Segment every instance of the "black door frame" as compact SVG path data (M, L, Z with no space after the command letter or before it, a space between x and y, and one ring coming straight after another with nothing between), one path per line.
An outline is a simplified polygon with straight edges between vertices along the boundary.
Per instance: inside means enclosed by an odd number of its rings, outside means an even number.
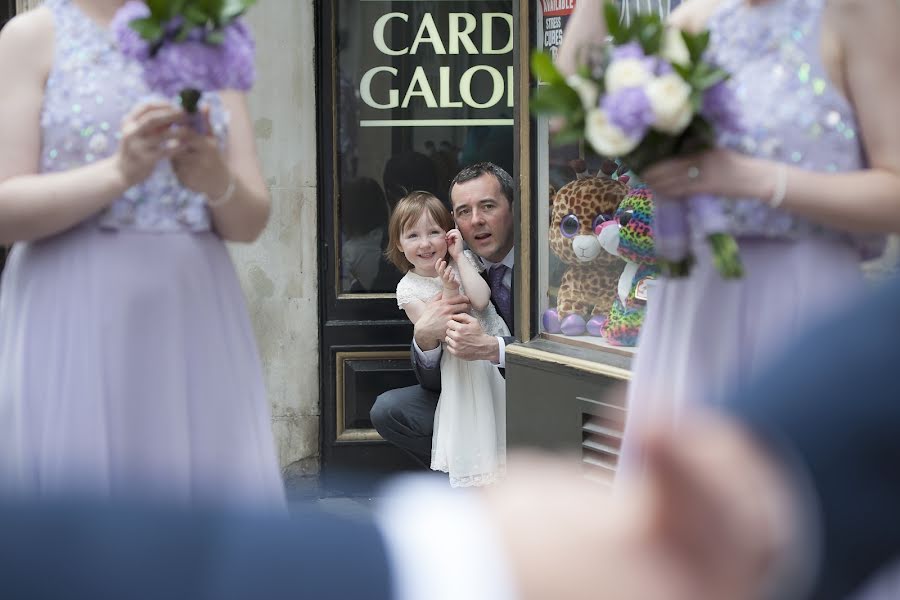
M405 386L414 382L409 357L409 344L412 337L412 326L398 310L393 294L340 294L340 274L337 256L339 240L338 219L337 95L336 0L322 0L316 4L317 159L318 164L319 304L321 426L320 433L321 475L326 489L340 491L368 486L387 474L416 467L414 461L399 449L382 440L368 423L368 406L357 406L355 395L362 389L370 390L380 379L402 381ZM354 478L351 482L344 476L353 472Z
M342 475L348 471L367 474L368 481L401 469L418 468L416 463L403 452L380 439L360 411L352 396L360 385L371 385L373 376L398 379L412 376L409 354L412 326L397 308L393 294L341 294L338 288L340 277L335 245L339 243L337 192L338 188L337 123L337 0L320 0L316 5L317 166L318 181L319 285L320 382L321 414L320 443L322 475L327 487L333 481L339 488L345 481ZM514 163L514 180L521 181L521 166L529 157L529 152L520 148L520 140L527 143L529 122L526 111L523 119L521 104L523 90L527 95L527 62L518 50L514 54L514 69L519 75L515 88ZM532 27L520 23L521 15L530 20L530 11L522 9L521 0L512 0L514 48L528 41ZM515 216L521 210L518 202L514 204ZM516 235L517 242L523 238L517 228ZM522 310L527 310L529 303L524 301ZM394 130L393 135L407 134Z

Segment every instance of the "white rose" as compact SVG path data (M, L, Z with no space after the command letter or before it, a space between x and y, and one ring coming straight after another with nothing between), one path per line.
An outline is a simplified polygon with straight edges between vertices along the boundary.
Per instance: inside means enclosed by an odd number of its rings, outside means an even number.
M677 135L683 132L694 116L690 100L691 88L678 74L672 73L652 80L644 88L654 114L653 128L666 134Z
M660 53L663 58L673 64L684 65L686 66L690 64L690 53L685 43L680 30L672 28L666 28Z
M572 74L566 80L567 84L576 91L585 110L589 110L597 107L599 98L599 88L596 83L577 74Z
M605 79L606 92L610 94L625 88L642 86L652 78L652 74L648 70L642 60L633 58L628 58L614 61L608 66L605 75Z
M610 122L602 109L597 108L587 111L585 135L587 140L596 151L603 156L612 158L621 156L629 153L637 146L640 140L630 138L619 128Z

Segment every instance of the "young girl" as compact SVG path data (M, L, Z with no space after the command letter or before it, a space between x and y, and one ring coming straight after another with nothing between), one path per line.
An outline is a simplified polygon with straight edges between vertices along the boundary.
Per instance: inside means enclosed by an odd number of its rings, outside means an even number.
M391 217L387 256L405 275L397 287L398 306L404 310L414 324L420 317L426 304L438 294L449 297L464 293L471 302L472 312L487 334L502 336L510 334L490 300L490 288L479 273L483 267L471 251L464 250L460 232L454 228L451 215L436 197L426 192L413 192L398 203ZM505 468L505 382L496 367L487 361L466 361L444 351L441 358L441 393L435 415L431 465L431 469L447 472L453 487L483 485L495 481Z

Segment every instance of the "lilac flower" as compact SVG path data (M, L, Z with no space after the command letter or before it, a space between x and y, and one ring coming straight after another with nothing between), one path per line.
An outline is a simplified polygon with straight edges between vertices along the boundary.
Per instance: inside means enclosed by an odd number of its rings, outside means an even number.
M674 72L674 69L670 63L666 60L660 59L656 59L654 68L652 70L653 74L657 77L661 77L670 74Z
M628 43L613 47L611 53L611 61L615 61L625 59L637 59L641 60L646 58L646 55L638 42L630 42Z
M641 140L654 119L654 114L650 102L642 88L638 87L630 87L605 95L601 101L601 108L607 115L610 122L623 131L628 138Z
M170 97L176 96L184 90L213 91L225 89L250 90L255 78L254 55L255 45L249 29L238 19L232 21L221 30L224 38L222 44L212 44L205 41L208 30L197 28L190 32L184 41L175 41L172 37L180 28L182 17L178 16L164 26L166 34L156 53L151 56L149 43L130 27L130 21L149 16L149 10L145 3L132 0L118 10L110 26L123 54L141 63L146 81L151 89Z
M707 89L704 93L701 113L718 129L734 132L742 131L741 121L736 99L724 80Z
M148 7L144 2L132 0L121 7L115 14L110 24L110 28L121 52L125 55L140 61L146 60L149 56L149 44L129 25L131 21L147 17L151 14Z
M146 79L151 88L169 96L174 96L186 88L208 91L227 89L250 90L256 75L253 61L254 43L247 29L241 21L234 21L223 30L225 41L218 46L191 39L178 43L165 43L154 57L146 59L143 64Z

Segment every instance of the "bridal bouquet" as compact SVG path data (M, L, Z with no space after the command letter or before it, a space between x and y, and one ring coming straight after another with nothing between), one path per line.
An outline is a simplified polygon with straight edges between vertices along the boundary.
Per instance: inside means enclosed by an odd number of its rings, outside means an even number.
M110 26L122 53L136 60L143 66L145 78L150 88L168 97L180 96L182 105L187 112L197 117L198 103L203 92L230 89L245 91L251 88L255 77L253 37L239 17L257 0L130 0L118 10Z
M566 78L557 70L548 54L536 51L532 56L532 73L544 83L537 87L531 99L532 110L539 114L560 115L565 123L555 137L558 142L586 141L601 156L618 159L639 175L644 168L662 159L699 152L714 146L716 127L736 131L740 129L733 99L725 82L729 74L704 60L703 55L709 42L709 31L693 34L666 26L658 15L642 14L627 25L620 22L618 9L610 2L606 2L604 14L611 40L608 44L583 49L577 73ZM654 232L657 251L663 273L671 277L687 277L694 261L690 243L692 230L699 231L711 246L715 267L724 278L740 278L743 270L736 241L727 231L727 223L721 203L711 195L696 195L684 201L655 196Z

